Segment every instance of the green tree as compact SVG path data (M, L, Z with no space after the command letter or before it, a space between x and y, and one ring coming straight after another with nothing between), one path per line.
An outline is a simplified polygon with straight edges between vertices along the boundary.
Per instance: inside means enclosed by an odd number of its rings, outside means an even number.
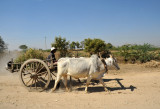
M0 52L3 52L6 48L7 50L7 45L6 45L1 36L0 37Z
M53 46L59 51L60 51L60 56L62 57L66 56L68 51L69 45L69 41L66 41L66 38L62 38L61 36L57 37L56 35L54 42L50 45Z
M124 45L120 47L120 52L121 56L123 56L125 61L129 61L129 59L132 63L136 63L134 62L138 60L142 63L144 63L148 61L158 59L158 56L156 52L154 51L158 48L153 48L155 47L149 44L138 45L134 44L136 45L126 44L128 45Z
M113 47L114 46L110 43L107 43L106 45L107 49L112 49Z
M75 49L76 46L76 42L72 41L72 43L70 45L70 49Z
M80 44L80 48L84 49L84 41L81 41Z
M80 48L80 44L77 40L77 42L72 41L72 43L70 45L70 49L73 49Z
M39 59L44 60L45 59L45 55L43 51L41 50L40 50L29 48L29 50L28 48L24 54L24 52L16 58L15 62L19 62L17 63L22 62L23 62L29 59Z
M19 47L21 50L26 51L28 47L29 46L24 45L20 45Z
M137 47L137 51L139 55L139 59L141 63L143 63L151 60L154 59L154 53L150 52L151 49L152 51L152 45L148 44L144 43L146 44L140 45Z
M108 50L106 49L106 45L105 41L104 41L100 39L91 39L89 38L84 40L84 45L85 51L90 53L91 54L98 54L100 52Z
M124 61L127 62L129 60L130 54L129 52L130 48L131 45L129 44L127 44L120 47L120 55L124 57Z
M80 48L80 44L77 40L76 45L77 46L75 47Z

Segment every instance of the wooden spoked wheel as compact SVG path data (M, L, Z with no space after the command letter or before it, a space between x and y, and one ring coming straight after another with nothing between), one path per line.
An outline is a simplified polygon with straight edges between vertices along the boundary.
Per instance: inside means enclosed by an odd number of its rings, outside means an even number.
M50 82L51 76L50 70L49 69L47 65L44 61L37 59L30 59L26 61L25 61L21 67L20 70L20 79L23 85L30 91L41 91L45 90L48 86Z

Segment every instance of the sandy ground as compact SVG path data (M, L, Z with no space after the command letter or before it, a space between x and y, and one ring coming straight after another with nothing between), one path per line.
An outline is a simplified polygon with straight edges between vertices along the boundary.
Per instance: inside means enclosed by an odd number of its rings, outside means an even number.
M149 69L151 68L145 68L141 65L134 64L136 65L129 64L125 65L120 63L121 71L110 70L109 73L105 75L104 80L110 92L105 92L101 84L90 85L89 90L90 93L86 94L84 91L84 84L82 85L78 84L74 87L72 92L65 92L63 88L58 89L55 93L49 93L48 91L40 92L29 92L22 86L20 82L18 73L14 73L12 74L4 70L1 63L0 78L0 109L90 109L146 109L160 109L160 68ZM75 84L78 81L74 81Z

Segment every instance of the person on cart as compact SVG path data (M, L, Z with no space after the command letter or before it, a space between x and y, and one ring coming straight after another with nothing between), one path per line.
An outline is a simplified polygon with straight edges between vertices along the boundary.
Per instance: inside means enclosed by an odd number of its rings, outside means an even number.
M55 47L51 47L51 51L47 58L48 66L54 67L52 66L57 65L57 61L55 57L55 54L57 50ZM52 63L53 63L53 64L52 65Z

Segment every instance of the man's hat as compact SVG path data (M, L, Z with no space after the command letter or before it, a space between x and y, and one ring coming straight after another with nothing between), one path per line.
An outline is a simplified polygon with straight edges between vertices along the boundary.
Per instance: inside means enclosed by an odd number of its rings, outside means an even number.
M51 47L51 51L56 50L56 48L55 47Z

